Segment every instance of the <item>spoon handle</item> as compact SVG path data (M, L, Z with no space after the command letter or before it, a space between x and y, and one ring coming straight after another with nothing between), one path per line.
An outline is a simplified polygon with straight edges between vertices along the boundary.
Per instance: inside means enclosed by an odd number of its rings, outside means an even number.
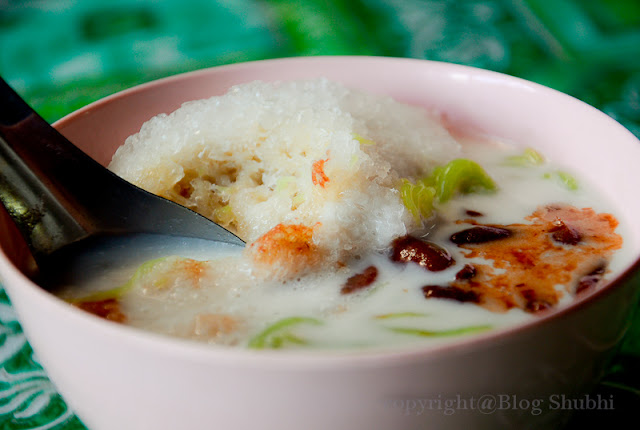
M229 231L188 209L136 187L102 166L70 142L28 106L4 80L0 77L0 200L20 230L36 260L46 257L58 249L91 236L147 233L200 238L244 246L244 242Z
M0 201L19 228L31 250L34 254L46 254L66 244L85 237L95 229L91 219L78 210L78 202L71 196L76 194L74 188L88 185L92 175L85 179L79 179L88 173L81 166L93 161L51 127L17 95L1 77L0 80ZM71 195L66 189L68 185L73 186Z

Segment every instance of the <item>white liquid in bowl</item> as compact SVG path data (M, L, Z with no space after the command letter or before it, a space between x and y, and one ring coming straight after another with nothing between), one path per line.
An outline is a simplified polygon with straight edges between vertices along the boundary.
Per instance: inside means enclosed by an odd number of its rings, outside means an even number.
M450 235L472 226L468 220L491 225L531 224L526 218L541 207L560 204L592 209L599 214L614 212L603 197L594 194L587 181L576 177L577 189L567 186L565 170L549 162L536 166L515 166L504 161L522 153L522 149L494 142L466 142L463 146L464 156L480 163L499 186L496 193L475 193L459 196L437 207L438 219L423 232L425 239L447 249L456 263L442 271L430 271L412 262L402 263L391 261L388 250L373 251L349 262L348 266L338 267L286 281L266 279L255 274L251 262L236 248L211 250L203 240L202 247L177 243L169 250L150 239L142 251L125 252L105 277L92 281L91 290L107 290L126 283L142 262L163 255L177 255L206 263L176 259L165 260L139 278L127 292L117 296L118 311L129 325L164 334L237 347L296 348L360 348L439 344L477 333L507 327L536 318L535 309L515 305L491 306L481 301L444 298L426 298L423 286L448 287L466 264L483 265L492 261L466 258L469 251L451 242ZM582 267L566 285L557 285L558 301L550 304L550 309L565 306L573 301L575 288L581 277L587 275ZM348 295L340 292L349 279L370 267L376 267L377 275L372 283ZM607 260L605 280L615 275L625 261L626 246L603 259ZM87 297L87 289L69 288L61 294L67 297ZM101 265L100 256L92 256L86 264ZM280 321L283 325L269 334L269 326ZM587 290L591 291L604 285L604 279ZM571 248L573 245L558 243L559 248ZM497 268L496 275L505 271Z

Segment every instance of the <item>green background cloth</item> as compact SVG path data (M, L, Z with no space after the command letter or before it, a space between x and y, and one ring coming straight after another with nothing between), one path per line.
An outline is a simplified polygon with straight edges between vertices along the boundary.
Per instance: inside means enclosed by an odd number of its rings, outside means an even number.
M68 113L102 97L143 82L181 72L230 63L260 59L308 55L373 55L419 58L464 64L511 74L546 85L581 99L612 116L640 138L640 0L211 0L0 0L0 74L46 119L53 122ZM0 429L85 429L52 385L29 346L6 295L0 291ZM614 411L577 411L568 428L624 425L640 404L640 312L636 312L635 320L608 371L594 393L614 400Z

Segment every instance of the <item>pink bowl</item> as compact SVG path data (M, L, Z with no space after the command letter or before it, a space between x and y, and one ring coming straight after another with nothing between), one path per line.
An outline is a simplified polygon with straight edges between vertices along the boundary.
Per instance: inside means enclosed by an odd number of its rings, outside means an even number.
M552 428L561 426L572 410L561 407L561 399L585 399L629 324L629 316L638 297L640 223L630 223L625 240L629 250L624 272L604 288L583 297L569 307L544 315L531 323L475 337L444 346L387 352L281 352L223 349L155 335L103 321L70 306L32 284L20 270L25 260L26 250L5 213L0 212L0 275L32 347L63 397L90 429L198 429L211 427L232 429L369 429ZM570 166L580 175L592 178L601 193L608 196L621 219L640 220L640 199L636 198L639 178L640 143L632 134L603 113L564 94L513 77L462 66L418 60L363 57L312 57L255 62L207 69L152 82L103 99L60 120L54 126L86 152L105 165L117 147L154 114L173 111L186 101L222 94L232 85L258 79L263 81L324 77L375 93L388 94L401 101L438 109L457 127L484 133L536 148L553 160Z

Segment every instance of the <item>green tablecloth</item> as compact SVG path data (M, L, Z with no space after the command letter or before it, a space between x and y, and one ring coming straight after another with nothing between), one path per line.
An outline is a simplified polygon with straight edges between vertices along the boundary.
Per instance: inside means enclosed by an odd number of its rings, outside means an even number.
M634 0L273 0L0 0L0 74L50 122L92 101L135 84L189 70L242 61L289 56L356 54L421 58L465 64L516 75L568 93L604 111L640 137L640 1ZM82 423L73 415L48 379L26 341L7 298L0 289L0 429L84 429ZM579 411L569 428L621 425L640 405L640 311L597 393L614 397L614 411Z

